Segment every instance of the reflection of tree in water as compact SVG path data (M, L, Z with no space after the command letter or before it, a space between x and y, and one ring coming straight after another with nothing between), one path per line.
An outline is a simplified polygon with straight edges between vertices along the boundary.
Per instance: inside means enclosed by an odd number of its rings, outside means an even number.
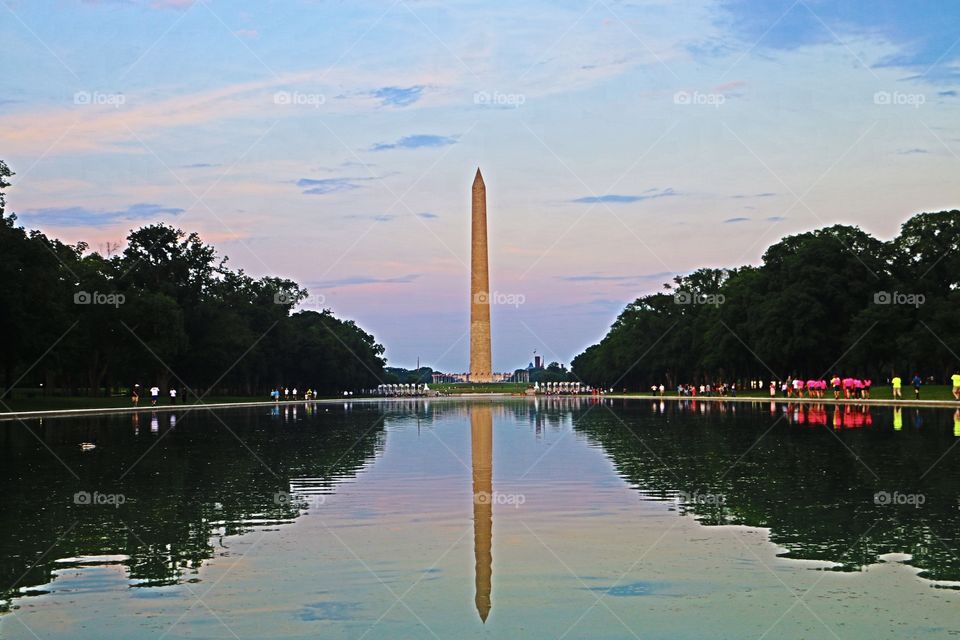
M355 474L364 463L373 459L383 442L383 414L377 406L350 409L294 407L229 411L217 414L228 426L206 411L190 411L171 421L172 413L94 417L29 423L29 428L17 423L0 424L0 478L5 503L0 516L0 579L4 588L15 584L17 589L49 583L59 567L56 559L86 556L124 556L130 577L137 584L153 585L174 583L216 554L224 536L242 533L258 526L291 521L308 502L303 495L288 496L291 479L317 493L331 492L338 478ZM122 494L127 502L119 506L74 504L77 491ZM97 449L80 453L78 442L96 441ZM49 448L80 477L79 481L45 447Z
M615 405L616 416L604 408L573 411L574 428L602 446L622 476L649 498L678 502L681 513L688 513L705 525L736 524L769 528L772 542L787 549L786 557L837 562L847 571L877 562L879 555L894 552L913 554L912 564L922 569L922 576L939 580L960 580L960 509L960 453L952 453L937 462L954 442L951 417L948 412L906 410L898 417L891 408L841 410L836 429L832 410L824 426L821 413L779 404L770 413L765 405L726 405L678 403L628 402ZM874 494L895 491L903 495L923 494L923 506L883 504ZM853 410L871 414L858 417Z

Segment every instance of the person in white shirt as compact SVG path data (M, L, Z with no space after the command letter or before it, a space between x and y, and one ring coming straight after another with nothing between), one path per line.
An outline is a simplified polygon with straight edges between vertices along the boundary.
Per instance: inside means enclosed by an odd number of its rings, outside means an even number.
M175 388L171 388L169 391L169 395L171 402L171 404L176 404L177 392Z
M158 399L160 390L158 386L154 386L150 388L151 400L151 405L156 406Z

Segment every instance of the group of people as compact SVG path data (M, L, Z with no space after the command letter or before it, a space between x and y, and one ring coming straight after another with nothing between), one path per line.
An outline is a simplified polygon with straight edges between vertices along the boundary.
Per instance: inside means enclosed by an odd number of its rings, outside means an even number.
M138 407L139 405L141 393L141 388L139 384L135 384L131 390L131 402L134 407ZM151 406L155 406L158 404L160 393L160 389L156 384L149 389ZM176 388L171 387L168 392L171 404L176 404L177 400L177 392Z
M288 387L275 387L270 393L271 400L278 403L281 397L286 401L290 400L295 401L301 398L298 388L294 387L292 390ZM303 399L308 401L317 398L317 391L309 388L303 392Z
M804 379L791 376L784 380L771 380L767 386L771 398L777 397L778 393L785 398L798 398L823 399L831 389L834 399L870 399L873 382L871 378L843 377L836 374L829 379ZM677 385L677 394L682 397L713 396L728 396L736 397L738 388L736 383L722 383L684 384ZM904 381L898 374L890 379L893 399L902 399L902 392ZM913 388L915 400L921 399L921 390L925 382L918 372L907 382ZM960 402L960 371L950 376L953 397ZM755 392L762 390L766 383L761 380L749 380L749 389ZM662 384L650 386L651 394L661 396L665 394L666 387ZM931 377L927 382L933 382Z
M715 395L737 397L737 387L736 383L728 383L723 382L714 384L700 384L699 386L691 384L682 384L677 387L678 395L685 397L693 397L700 396L711 397ZM658 386L651 387L655 394L664 395L665 388L662 383Z
M869 399L873 380L848 377L844 378L835 375L828 381L821 379L804 379L789 377L784 381L779 382L771 380L768 387L770 397L776 397L778 388L783 397L789 397L803 398L805 393L807 398L814 398L821 399L825 397L828 387L833 389L834 399L839 399L842 393L845 398L860 398Z

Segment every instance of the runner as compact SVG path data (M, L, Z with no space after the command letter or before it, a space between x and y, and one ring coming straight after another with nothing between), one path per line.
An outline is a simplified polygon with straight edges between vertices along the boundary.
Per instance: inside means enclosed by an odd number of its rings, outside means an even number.
M160 390L158 386L154 386L150 388L151 402L151 406L156 406L159 396Z
M920 399L920 391L922 384L922 380L918 373L916 373L912 380L913 385L915 393L915 399L918 400Z
M891 381L892 385L892 391L893 399L902 399L902 391L901 393L902 381L899 376L894 376Z
M841 379L835 374L831 379L831 384L833 388L834 395L834 399L840 399L841 383Z
M171 403L172 404L176 404L177 397L177 393L176 389L171 387L169 390L169 395Z
M956 372L951 376L952 386L952 392L955 400L960 400L960 372Z
M135 384L131 392L131 399L133 407L138 407L139 404L140 388L139 384Z

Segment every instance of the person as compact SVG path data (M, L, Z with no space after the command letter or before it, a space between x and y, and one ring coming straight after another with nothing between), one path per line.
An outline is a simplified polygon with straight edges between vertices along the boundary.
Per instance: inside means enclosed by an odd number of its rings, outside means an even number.
M915 393L915 399L918 400L920 399L920 391L922 384L922 380L919 375L919 373L916 373L912 380L913 385Z
M902 394L901 390L902 384L902 380L899 376L895 375L891 380L892 386L892 391L893 399L902 399Z
M177 394L177 390L174 388L172 386L169 390L169 395L171 403L172 404L176 404Z
M661 383L658 388L659 396L662 397L664 396L665 388L665 386Z
M285 386L283 396L284 394L284 399L287 400L289 399L289 395L290 391L289 388L286 387Z
M960 401L960 372L956 372L951 376L952 388L952 393L955 399L956 400Z
M837 400L840 398L841 386L841 380L838 375L834 374L830 381L833 388L834 399Z
M298 390L295 386L292 391L292 397L294 401L296 401L298 397Z
M871 399L871 395L872 379L868 378L863 381L863 387L862 396L867 399Z
M155 385L150 388L151 402L151 406L156 406L159 396L160 388Z
M139 403L140 392L140 388L139 384L135 384L131 392L131 399L133 407L138 407Z
M279 390L275 388L271 391L271 397L275 403L279 401Z

